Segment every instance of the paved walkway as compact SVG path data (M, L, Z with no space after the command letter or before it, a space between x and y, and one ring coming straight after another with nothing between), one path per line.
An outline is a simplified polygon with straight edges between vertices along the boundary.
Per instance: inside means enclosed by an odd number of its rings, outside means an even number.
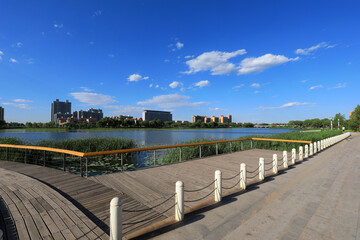
M157 239L230 239L289 239L360 239L360 134L354 134L351 138L343 141L323 151L277 176L270 178L265 182L254 186L242 194L235 194L224 199L224 203L207 211L201 211L186 216L186 220L181 226L171 227L143 237Z

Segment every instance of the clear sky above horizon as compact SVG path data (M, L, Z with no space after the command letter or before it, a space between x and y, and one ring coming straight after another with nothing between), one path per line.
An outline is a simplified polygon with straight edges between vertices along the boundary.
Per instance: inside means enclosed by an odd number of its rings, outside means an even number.
M284 122L314 118L329 118L340 112L347 116L360 102L360 1L354 1L199 1L161 1L143 0L115 1L107 0L45 1L5 0L0 2L0 106L5 107L5 121L10 122L50 122L50 105L56 99L72 101L72 111L91 108L102 108L105 116L128 115L139 117L144 109L171 110L174 120L191 120L191 115L232 115L235 122Z

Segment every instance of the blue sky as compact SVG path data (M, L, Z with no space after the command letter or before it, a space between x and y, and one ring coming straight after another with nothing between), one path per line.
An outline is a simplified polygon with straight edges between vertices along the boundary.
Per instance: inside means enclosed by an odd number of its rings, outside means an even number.
M356 1L229 1L109 1L92 0L62 1L33 1L3 0L0 5L0 106L5 107L5 120L9 122L50 121L50 104L56 99L72 101L72 111L91 108L102 108L106 116L121 115L132 115L139 118L143 109L172 110L174 120L191 120L191 115L232 115L235 122L284 122L314 118L329 118L340 112L346 115L359 104L360 77L360 3Z

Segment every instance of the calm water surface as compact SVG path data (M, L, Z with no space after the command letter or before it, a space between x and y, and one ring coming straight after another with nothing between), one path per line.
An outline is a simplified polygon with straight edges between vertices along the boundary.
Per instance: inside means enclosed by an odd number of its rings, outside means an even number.
M171 145L187 141L201 138L220 139L235 139L243 136L252 135L269 135L294 131L293 129L276 129L254 128L228 128L224 129L204 129L196 130L192 129L178 130L145 130L123 131L86 131L86 130L70 132L46 132L42 131L36 132L33 131L29 132L24 129L8 130L0 130L0 137L16 137L27 141L34 142L46 139L58 140L80 138L103 137L112 137L134 139L139 146Z

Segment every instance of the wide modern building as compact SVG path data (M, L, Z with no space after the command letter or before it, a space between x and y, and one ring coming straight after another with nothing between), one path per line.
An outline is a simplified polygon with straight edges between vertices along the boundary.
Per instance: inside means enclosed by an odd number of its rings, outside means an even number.
M58 118L61 118L63 114L64 115L71 114L71 102L70 102L67 100L64 102L58 100L60 99L56 99L56 101L52 102L51 107L51 121L56 123L58 122Z
M142 115L142 119L145 121L151 121L156 119L161 120L165 122L166 121L172 121L172 116L171 112L165 111L148 110L144 110L143 114Z
M4 108L0 107L0 120L4 120Z
M194 123L198 121L199 119L202 123L203 122L207 121L206 116L194 115L192 117L192 122Z
M96 120L97 121L101 120L103 117L103 113L101 109L94 109L92 108L87 111L80 110L78 111L73 112L73 114L74 118L79 119L89 119L91 118Z

